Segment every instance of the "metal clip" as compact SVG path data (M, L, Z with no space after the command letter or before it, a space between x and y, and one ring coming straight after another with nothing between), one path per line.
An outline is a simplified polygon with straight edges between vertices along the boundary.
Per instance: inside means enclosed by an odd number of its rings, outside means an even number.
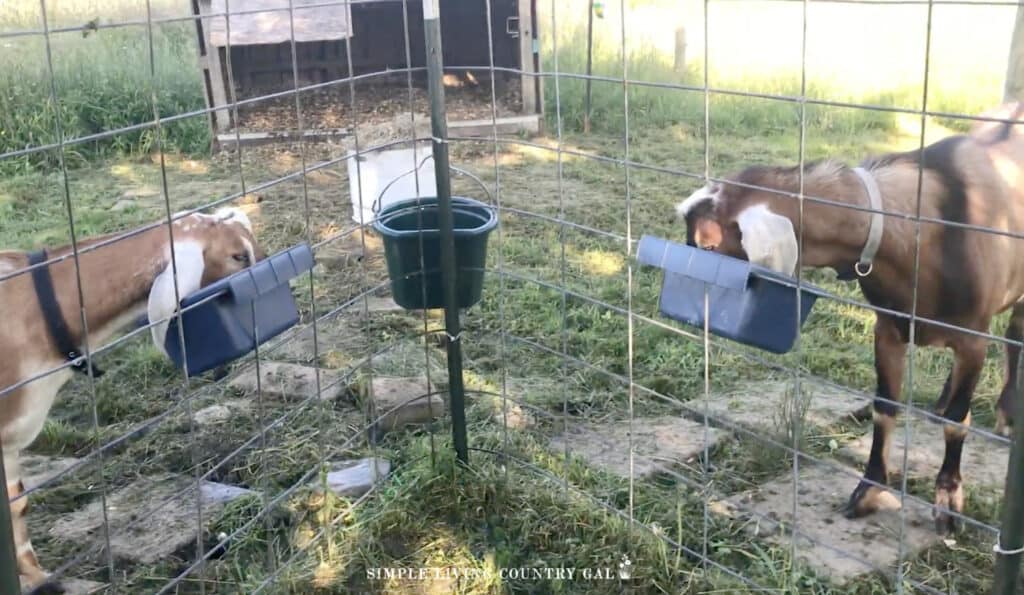
M995 544L993 546L993 552L999 555L1018 555L1024 553L1024 546L1011 550L1006 550L1002 548L1001 543L1001 532L998 532Z
M867 271L861 271L862 262L858 262L853 266L858 276L863 277L869 276L873 269L873 263L869 262L867 265Z

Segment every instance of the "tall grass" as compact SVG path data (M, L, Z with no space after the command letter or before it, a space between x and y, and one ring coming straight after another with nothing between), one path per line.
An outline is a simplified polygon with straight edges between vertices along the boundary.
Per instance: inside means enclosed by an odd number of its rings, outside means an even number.
M622 52L626 51L629 80L629 115L631 127L638 130L688 123L703 134L704 102L703 41L699 39L689 41L687 67L677 72L670 44L665 42L678 22L686 23L689 35L700 37L700 13L674 17L674 12L649 5L633 19L624 49L617 22L596 22L593 44L593 74L619 80L623 75ZM712 93L710 100L710 119L713 134L750 136L792 132L800 128L800 105L781 99L801 96L801 70L786 58L786 50L751 39L749 43L713 49L708 81L712 88L772 96L777 99ZM585 107L585 81L577 76L586 72L587 31L585 2L570 0L558 6L558 31L542 33L542 70L554 73L557 48L557 71L570 76L545 79L545 108L552 125L560 112L564 130L582 131ZM915 53L879 66L870 85L859 75L845 80L840 72L809 68L805 94L809 99L857 105L918 109L922 106L923 54ZM929 72L928 110L973 116L1000 103L1005 60L1000 41L988 42L983 50L974 49L978 62L954 63L947 59L936 60ZM892 130L899 121L894 112L808 104L806 125L823 133L851 133L869 130ZM620 82L597 80L592 83L591 122L594 132L622 135L624 127L623 90ZM972 43L964 38L945 36L934 40L933 54L945 57L956 53L959 45ZM718 15L718 35L735 40L740 23L730 28L730 15ZM837 63L849 60L849 48L827 47ZM967 129L969 122L949 118L940 123L957 130ZM773 17L781 23L799 25L801 16L789 20L781 13ZM841 22L817 21L814 26L825 29L841 27ZM670 89L645 83L683 85L695 90ZM980 13L965 26L968 30L988 15ZM743 66L745 55L758 62L761 68ZM617 6L604 20L617 21ZM830 56L818 57L817 63L827 62ZM917 63L917 77L907 74L914 68ZM550 14L540 20L550 23Z
M145 26L100 30L85 36L77 32L52 35L53 71L58 101L52 101L45 46L40 36L0 39L0 154L56 141L58 123L66 138L75 138L153 121L153 92L161 118L204 108L203 91L191 22L155 25L152 42L154 73L150 68L150 45ZM913 108L921 106L921 72L912 77L923 57L918 47L922 20L909 12L896 24L885 6L857 9L871 12L843 13L850 8L825 6L810 24L808 98L850 103ZM799 96L801 88L799 70L791 59L800 19L788 3L716 3L709 32L712 87L786 97ZM1004 23L993 28L994 8L970 7L966 12L936 15L929 109L974 115L999 101L1010 27ZM702 4L649 0L629 0L626 48L630 80L703 86ZM801 108L793 102L713 94L709 107L713 135L770 136L799 131ZM635 85L629 87L630 120L635 133L683 123L703 134L704 92ZM586 0L558 0L559 30L551 31L548 2L539 2L542 70L553 72L556 37L560 72L581 74L586 70ZM50 27L80 26L97 18L101 23L146 19L145 3L129 0L48 0ZM807 125L821 133L850 133L892 129L898 119L890 112L808 105ZM560 76L556 94L555 79L546 77L545 88L546 115L553 121L559 111L566 131L582 130L585 99L583 79ZM594 44L594 73L614 78L623 76L618 2L608 2L605 18L598 21ZM593 84L591 121L597 134L621 135L625 125L621 84L599 80ZM78 165L98 156L151 151L157 141L154 128L68 148L69 162ZM204 150L209 144L207 118L200 116L164 125L163 148L190 153ZM38 3L33 0L0 1L0 30L41 29ZM878 24L878 37L867 48L842 43L851 18ZM685 23L690 38L688 67L681 72L674 70L671 41L673 27ZM55 165L59 155L53 151L0 162L0 173ZM189 15L186 0L154 0L155 15ZM964 128L963 122L943 121L948 126Z
M650 46L645 46L629 54L628 78L639 83L630 86L629 113L631 126L639 130L687 123L702 131L704 116L704 94L702 90L668 89L643 83L675 84L701 88L704 78L696 68L690 67L682 72L675 72L671 57ZM800 121L799 105L791 102L715 94L710 99L711 125L716 134L764 134L794 130ZM553 78L547 79L545 93L546 111L549 118L556 118L559 108L564 127L576 131L582 130L585 110L585 81L578 77L559 77L557 92ZM808 107L808 125L833 131L888 128L894 124L893 114L863 110L836 110L812 105ZM611 134L622 134L625 124L622 86L618 83L595 80L592 84L591 119L593 131ZM576 26L558 42L558 68L560 73L584 73L586 68L586 31L584 26ZM761 78L727 82L724 87L782 97L794 97L800 94L799 75L778 75ZM609 47L607 40L595 39L593 72L622 77L621 52ZM839 90L817 82L810 84L807 95L852 101L852 97L842 97ZM891 105L893 101L886 97L856 97L860 102ZM550 70L554 71L553 58L548 60Z
M38 36L7 39L0 54L0 154L58 141L58 126L66 139L77 138L154 121L156 110L162 118L204 108L201 75L196 65L195 29L188 23L173 23L153 26L152 45L152 67L149 35L145 25L102 30L86 35L76 32L51 35L54 101L51 92L51 77L44 40ZM110 138L68 147L65 154L70 164L80 164L100 155L142 153L153 149L158 139L155 127L119 134ZM204 150L209 144L208 124L205 115L163 124L162 144L166 150L192 153ZM0 162L0 172L54 166L60 157L55 150ZM40 28L29 13L10 8L0 16L0 28L7 30ZM62 21L84 25L88 14L105 15L107 10L97 6L95 10L65 15Z

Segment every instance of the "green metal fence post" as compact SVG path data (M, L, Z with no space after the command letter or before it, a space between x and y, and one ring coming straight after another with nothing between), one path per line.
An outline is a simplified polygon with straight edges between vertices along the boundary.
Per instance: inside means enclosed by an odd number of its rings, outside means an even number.
M444 289L447 356L449 379L450 406L453 428L453 442L459 462L468 462L468 454L461 344L460 313L457 292L457 274L452 212L446 112L443 79L443 58L439 0L423 0L424 21L428 86L431 110L432 146L439 205L439 218L441 271Z
M995 546L996 562L993 589L993 595L1012 595L1016 593L1021 561L1021 556L1024 551L1024 449L1024 404L1022 400L1024 384L1024 357L1018 356L1016 398L1013 404L1013 439L1007 472L1000 529Z
M13 594L20 593L20 580L17 568L17 560L12 528L12 520L9 502L10 498L7 488L6 473L3 462L2 448L0 448L0 496L5 504L0 507L0 593L7 594Z

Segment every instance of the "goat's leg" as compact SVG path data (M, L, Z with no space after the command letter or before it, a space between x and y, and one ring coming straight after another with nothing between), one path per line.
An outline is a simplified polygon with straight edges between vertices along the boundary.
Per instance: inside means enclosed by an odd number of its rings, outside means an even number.
M1006 364L1005 383L998 401L997 410L996 433L1006 436L1010 436L1013 420L1013 407L1020 397L1017 388L1018 377L1017 368L1021 352L1021 348L1015 345L1006 344ZM1005 333L1006 338L1011 341L1024 341L1024 304L1018 304L1012 309L1012 314Z
M13 445L4 445L4 468L6 476L9 504L16 558L22 590L34 593L63 593L64 589L59 583L51 581L48 574L43 569L38 560L31 542L26 520L28 509L28 496L24 494L25 490L21 475L18 449Z
M942 415L948 405L950 395L951 383L951 374L947 378L939 397L933 407L933 412L938 415ZM855 411L852 415L853 419L857 421L865 421L873 416L873 405L869 403L863 407Z
M962 482L960 468L962 451L970 422L970 407L972 396L980 378L985 358L985 341L971 337L965 344L955 346L955 361L951 377L952 383L949 405L944 414L945 419L955 423L944 425L945 453L942 465L936 479L934 516L937 530L941 535L956 531L959 526L959 518L949 512L962 513L964 502Z
M850 518L862 517L890 505L895 498L882 487L889 481L887 465L890 437L898 410L897 404L900 398L907 346L892 318L878 314L875 328L875 363L877 379L876 397L873 403L874 430L871 449L864 476L851 495L843 510L844 515Z
M933 413L939 415L943 415L949 404L951 396L953 373L951 372L944 384L944 385L939 397L933 407Z

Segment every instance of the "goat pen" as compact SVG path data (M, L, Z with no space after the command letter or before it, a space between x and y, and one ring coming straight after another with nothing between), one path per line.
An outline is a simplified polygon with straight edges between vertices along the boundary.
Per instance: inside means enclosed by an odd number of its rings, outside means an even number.
M995 431L1003 370L1021 363L986 348L973 408L962 425L966 503L943 511L964 526L957 534L935 532L933 491L949 420L931 411L949 371L950 357L909 344L903 401L887 401L899 414L885 435L894 477L885 488L899 506L854 519L840 514L875 448L863 412L875 402L874 316L891 314L915 329L923 316L869 304L859 290L826 271L795 271L793 284L819 293L790 353L767 353L664 316L661 273L636 262L640 236L660 236L685 245L690 229L672 210L698 188L727 184L780 193L727 175L744 165L793 164L794 190L781 193L798 209L843 209L839 222L877 212L913 228L934 224L1023 240L1014 233L814 196L805 185L821 156L853 164L873 155L918 149L984 121L996 93L990 80L945 82L935 63L970 77L987 48L1008 44L1014 2L939 0L766 0L504 2L476 0L478 26L453 33L485 52L487 63L448 64L443 22L454 3L425 0L327 0L247 8L245 0L185 5L159 0L74 11L45 1L24 0L0 21L0 82L0 210L0 249L69 248L49 264L74 263L75 281L55 286L71 329L87 329L98 316L82 262L98 262L131 278L147 275L132 238L207 222L191 214L227 206L248 251L229 250L225 262L251 262L304 242L317 264L292 281L301 321L222 369L194 375L175 367L150 341L150 330L169 321L120 317L124 333L76 346L68 362L0 388L3 399L70 375L37 439L25 450L0 526L23 517L29 538L0 532L0 585L16 593L25 551L69 592L573 592L1016 592L1024 537L1022 422L1011 439ZM406 310L394 304L383 239L359 213L376 213L396 176L412 180L399 191L441 199L439 229L418 239L440 243L446 293L444 310ZM356 7L401 16L401 62L371 73L354 66L353 38L371 35L370 16L346 20L328 58L299 51L294 22ZM232 18L274 12L273 55L291 60L290 89L241 97L233 81ZM453 215L462 196L482 201L497 213L480 304L462 310L456 303ZM532 137L502 128L500 86L506 78L531 89L545 125ZM287 102L291 114L264 145L243 143L238 112ZM447 128L444 94L468 84L484 100L489 124ZM223 32L223 88L215 102L193 64L211 25ZM815 78L831 61L862 64L877 89L858 93ZM344 135L310 135L305 102L337 101ZM766 69L764 39L777 41L791 68L758 80L729 76L730 68ZM875 26L876 47L813 60L814 48L858 44L857 24ZM1019 351L1020 337L948 325L944 329ZM0 252L0 289L43 265L8 267ZM497 36L511 37L522 54L494 59ZM29 319L35 307L4 302L8 319ZM689 43L687 66L660 43ZM878 82L888 61L915 67ZM182 275L177 248L168 250L168 276ZM123 100L98 93L131 80ZM707 286L700 300L705 316L717 306ZM514 5L531 9L495 26ZM38 98L32 110L18 107L21 95ZM117 106L142 110L114 120ZM331 76L303 81L311 69Z

